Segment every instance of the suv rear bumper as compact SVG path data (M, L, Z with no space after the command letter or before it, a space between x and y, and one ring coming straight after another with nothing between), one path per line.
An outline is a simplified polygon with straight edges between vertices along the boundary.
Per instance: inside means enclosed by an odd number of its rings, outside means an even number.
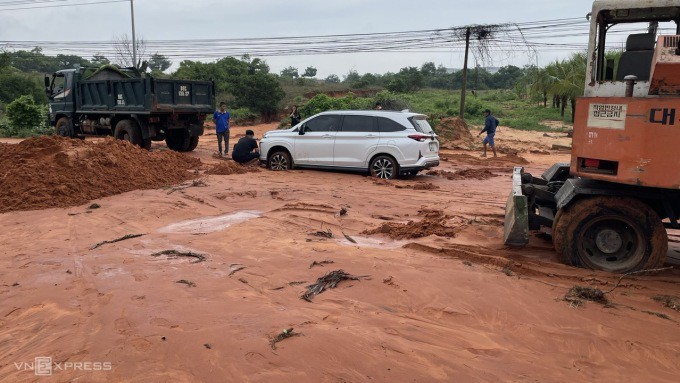
M411 172L417 172L439 166L440 162L438 158L434 159L419 161L418 165L404 166L400 167L399 172L402 175L407 174Z

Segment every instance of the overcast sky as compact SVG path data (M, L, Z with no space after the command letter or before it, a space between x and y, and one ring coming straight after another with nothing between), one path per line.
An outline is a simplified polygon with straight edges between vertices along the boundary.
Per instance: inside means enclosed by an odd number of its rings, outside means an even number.
M288 0L134 0L137 35L148 40L179 39L265 37L387 32L445 28L474 24L525 22L577 17L585 18L592 6L591 0L553 1L519 0L511 1L489 0L485 1L385 0ZM14 11L0 9L0 40L57 40L61 41L108 40L125 33L130 33L130 8L127 2ZM299 67L301 73L309 65L317 67L319 79L331 74L342 76L352 69L362 73L375 73L394 72L405 66L419 66L427 60L451 68L462 68L462 54L455 52L392 52L305 56L264 57L274 73L288 66ZM493 66L535 64L526 52L521 51L513 55L504 54L494 57ZM569 56L569 51L541 51L537 62L542 66L555 58ZM586 43L586 36L565 38L569 43L578 42ZM583 24L583 32L587 32L587 25ZM76 2L89 0L68 0Z

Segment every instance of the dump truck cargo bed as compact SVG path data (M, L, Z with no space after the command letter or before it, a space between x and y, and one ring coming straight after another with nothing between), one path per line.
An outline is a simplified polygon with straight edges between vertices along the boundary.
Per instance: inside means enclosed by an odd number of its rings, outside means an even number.
M206 114L213 112L214 99L212 82L177 80L157 79L149 77L146 78L91 80L79 81L76 90L76 108L79 113L92 112L128 113L133 112L140 114L196 112Z

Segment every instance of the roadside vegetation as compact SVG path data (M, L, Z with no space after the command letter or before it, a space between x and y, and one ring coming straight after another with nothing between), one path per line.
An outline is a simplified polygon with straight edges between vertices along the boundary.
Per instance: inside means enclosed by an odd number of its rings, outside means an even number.
M338 109L372 109L377 101L387 110L409 110L428 115L434 127L442 118L458 116L460 108L460 90L462 82L462 71L452 71L428 61L419 67L405 67L395 73L375 74L352 71L340 76L334 74L317 79L317 69L313 67L301 69L290 67L273 74L265 61L247 56L239 59L228 57L209 63L188 60L182 61L174 72L168 72L170 62L166 57L154 53L145 64L153 76L180 79L207 80L215 81L217 101L227 101L235 125L243 125L276 121L283 127L289 123L287 116L293 105L298 105L304 118L325 110ZM576 54L567 59L551 63L544 68L507 66L491 71L481 67L471 68L468 75L468 94L466 98L465 117L470 124L482 124L484 108L492 110L502 125L525 130L554 130L555 125L568 124L572 121L577 97L583 93L586 59L585 54ZM0 53L0 136L26 137L50 132L48 120L47 101L42 81L44 74L75 66L98 66L111 64L108 59L100 55L87 59L73 55L46 56L37 48L32 50ZM609 58L615 58L621 53L611 52Z

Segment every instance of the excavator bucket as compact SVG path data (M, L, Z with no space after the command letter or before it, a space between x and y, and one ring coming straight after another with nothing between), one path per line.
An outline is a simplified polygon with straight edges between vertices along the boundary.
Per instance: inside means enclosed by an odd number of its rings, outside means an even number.
M504 230L504 243L509 246L521 247L527 245L529 240L529 223L528 200L522 191L522 177L523 167L515 167L513 171L513 187L507 202L506 207Z

